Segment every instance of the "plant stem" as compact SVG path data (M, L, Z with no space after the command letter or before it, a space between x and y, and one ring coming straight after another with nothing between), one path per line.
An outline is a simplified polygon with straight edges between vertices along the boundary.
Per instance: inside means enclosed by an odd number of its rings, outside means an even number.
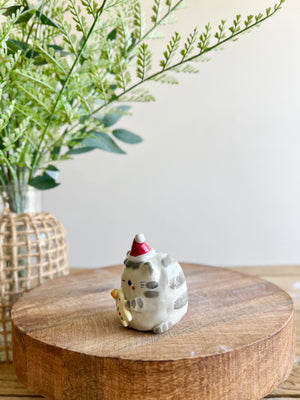
M185 0L180 0L171 8L169 8L168 12L159 20L153 25L153 27L148 30L131 49L131 51L147 38L167 17L177 8L179 4L180 4Z
M4 168L3 167L2 165L0 168L0 175L1 185L4 186L8 184L7 174Z
M226 38L222 40L218 40L215 44L202 50L196 54L190 57L180 61L161 70L141 80L114 97L113 100L109 100L102 105L92 111L87 117L91 117L100 111L107 106L118 101L122 97L130 92L145 82L152 80L162 74L169 71L174 69L186 63L194 61L198 58L198 59L206 53L207 53L222 45L228 41L235 39L236 37L246 32L254 27L258 25L272 16L279 10L282 1L281 0L278 7L264 17L248 26L232 34ZM181 0L176 3L176 5L170 9L168 13L163 16L158 22L158 24L170 14L183 0ZM65 132L69 133L71 132L80 125L80 121L78 121ZM135 46L142 42L157 25L156 25L149 30L140 40Z
M97 23L104 10L105 5L108 0L103 0L102 4L98 11L93 23L86 37L83 42L81 47L71 67L62 87L57 97L50 116L49 117L48 121L40 140L33 161L31 170L29 176L29 181L31 180L32 176L35 171L36 166L39 159L39 156L43 142L45 138L59 102L66 87L75 68L84 50L89 39L92 34Z
M16 173L8 159L2 150L0 148L0 155L5 163L7 167L9 172L10 172L13 182L14 185L18 184L17 183L17 177Z
M109 104L119 100L123 96L130 92L145 82L151 80L164 73L180 66L186 63L194 61L198 58L207 53L222 45L228 41L232 40L236 37L244 33L249 30L258 25L269 18L276 13L278 9L275 9L273 12L254 23L220 41L215 44L184 60L176 63L147 77L128 88L118 95L110 102L102 105L95 109L90 115L91 116L95 114L105 107ZM77 122L75 126L79 125Z

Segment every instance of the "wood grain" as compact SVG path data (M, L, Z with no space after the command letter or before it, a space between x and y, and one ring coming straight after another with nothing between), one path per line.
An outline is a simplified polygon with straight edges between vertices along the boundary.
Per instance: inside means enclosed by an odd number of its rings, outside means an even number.
M259 400L288 376L294 361L294 315L292 301L286 293L271 283L230 270L189 264L183 264L189 288L189 311L180 323L164 334L143 333L123 328L116 317L113 301L109 294L111 289L119 286L121 266L81 272L46 284L32 291L18 302L13 311L14 360L17 374L24 384L50 399L65 400L105 399L114 400L120 397L125 400L148 399L184 400L198 398L209 400Z
M24 387L24 386L17 378L14 371L12 363L0 363L0 399L3 400L4 398L8 399L15 398L20 398L24 399L29 398L42 398L30 390Z
M289 292L292 286L292 295L295 290L295 284L299 281L300 273L299 275L300 266L263 266L261 267L233 267L234 270L258 276L264 279L272 280L274 277L279 278L278 285ZM17 399L21 400L39 399L43 399L43 398L33 394L18 381L11 364L0 364L0 400L10 400ZM282 394L278 398L274 392L268 396L268 400L289 400L300 399L300 371L297 367L289 377L278 389L280 389ZM300 357L300 316L297 311L296 316L296 322L297 340L298 344L297 349L297 356ZM298 310L300 309L299 304L296 302L295 306ZM78 272L77 269L72 269L70 273ZM291 390L293 393L291 398L290 396ZM290 282L288 286L286 282ZM300 290L298 287L298 293ZM297 376L297 371L299 372Z
M280 287L290 294L293 300L295 307L295 309L300 311L300 266L295 267L287 266L281 266L276 267L252 267L235 267L234 270L242 272L253 275L260 276L264 279L273 283Z

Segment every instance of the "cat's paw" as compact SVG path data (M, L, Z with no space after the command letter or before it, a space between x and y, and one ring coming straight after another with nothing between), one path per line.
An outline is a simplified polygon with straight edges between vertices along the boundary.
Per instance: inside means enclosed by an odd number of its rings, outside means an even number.
M165 332L172 327L172 325L171 321L167 321L160 323L160 324L155 327L154 326L153 332L159 334L159 333L163 333Z
M138 307L137 301L136 299L132 299L131 301L130 299L130 308L135 311L137 311Z
M135 299L127 300L126 304L127 308L136 311L141 311L143 309L144 305L143 299L141 298L133 298Z

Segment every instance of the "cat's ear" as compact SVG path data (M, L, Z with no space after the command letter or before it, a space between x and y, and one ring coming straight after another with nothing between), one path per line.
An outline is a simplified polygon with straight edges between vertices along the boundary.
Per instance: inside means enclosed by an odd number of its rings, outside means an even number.
M143 263L143 269L149 273L151 274L154 270L153 266L151 262L147 262Z

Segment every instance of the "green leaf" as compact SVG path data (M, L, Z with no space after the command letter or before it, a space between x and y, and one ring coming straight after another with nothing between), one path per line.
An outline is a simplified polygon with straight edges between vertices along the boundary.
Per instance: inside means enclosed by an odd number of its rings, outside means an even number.
M16 22L16 24L23 23L25 23L29 21L35 13L36 10L34 9L29 9L22 13L21 13Z
M58 29L62 32L64 33L64 30L58 25L57 24L54 20L50 18L46 15L37 10L36 13L36 14L39 18L39 19L43 25L46 25L54 27Z
M130 108L130 106L127 106L123 105L125 106L120 106L116 108L116 112L114 112L104 115L105 116L99 115L95 115L94 118L101 120L101 121L105 127L110 127L119 121L122 117Z
M77 147L79 148L74 148L68 151L65 155L74 155L86 153L91 151L95 150L95 147Z
M29 183L29 185L30 185L40 190L45 190L53 188L58 186L60 184L56 182L56 181L58 177L59 171L54 165L51 165L47 166L42 175L37 176L31 179Z
M120 105L122 106L118 106L117 109L119 112L120 110L122 114L123 112L123 114L129 111L131 107L130 105Z
M46 173L44 172L42 175L38 176L35 177L30 180L29 185L34 187L37 189L41 190L45 190L53 188L58 186L59 184L50 176Z
M29 48L29 46L27 43L20 41L19 41L15 39L8 39L7 41L7 45L10 50L14 52L16 52L20 50L25 54Z
M168 65L171 59L175 53L179 46L180 39L182 38L180 36L176 31L167 45L167 50L163 52L164 59L160 61L160 67L161 65L163 72L165 69Z
M192 53L194 46L193 46L197 38L198 32L197 28L194 28L194 31L191 33L189 35L185 43L184 42L184 47L180 52L180 53L182 56L181 62L182 61L184 60Z
M136 39L132 33L131 36L131 42L132 42L130 46L127 48L127 52L130 53L134 48L136 43Z
M115 40L117 36L117 28L113 29L109 34L108 33L107 40Z
M177 23L178 21L178 20L177 16L170 14L172 15L170 15L160 22L160 25L173 24Z
M175 10L181 10L187 8L186 2L185 4L183 1L179 1L181 2L178 2L178 4L175 8Z
M13 16L11 15L16 14L16 12L23 8L22 6L18 5L12 5L14 6L7 7L5 12L2 14L5 16Z
M51 152L51 157L52 155L51 159L53 160L57 160L59 157L61 149L61 146L54 146L53 150Z
M26 43L15 39L8 39L7 41L7 45L10 50L15 53L21 50L24 55L28 58L35 58L41 55L41 54L32 48ZM59 48L61 46L52 45L48 45L48 47L54 47L54 46ZM59 51L59 49L56 50Z
M109 127L113 125L120 120L122 116L121 114L111 113L112 114L108 114L103 117L102 122L105 125L103 126Z
M25 11L20 14L20 15L16 22L17 23L21 23L28 22L35 13L39 18L40 22L44 25L55 27L61 31L62 32L64 32L58 24L53 20L46 15L42 13L34 7L34 8L20 6L18 5L13 5L15 6L8 7L4 13L2 14L6 16L12 16L10 15L16 14L16 12L22 9Z
M141 137L125 129L115 129L117 130L113 130L112 134L119 140L125 143L132 144L134 144L142 142L143 140Z
M158 82L170 84L179 84L179 81L173 76L169 74L165 73L163 74L153 78L153 80Z
M93 136L97 136L95 138L91 137L87 138L82 141L82 145L86 147L91 147L103 150L109 152L117 153L121 154L125 154L125 153L107 134L103 132L96 131L92 133Z
M152 17L151 15L151 21L155 24L153 25L157 25L157 24L159 20L159 16L161 7L162 0L154 0L154 6L152 7L153 13Z
M105 103L105 101L101 99L96 98L94 101L94 103L98 106L103 106ZM110 85L110 87L113 91L114 90L116 89L116 85Z
M145 78L148 71L150 71L151 67L151 61L152 55L149 49L147 44L143 43L139 46L138 50L137 59L137 68L136 73L137 71L137 77L141 79L143 81Z
M55 166L51 165L50 165L46 168L45 173L46 174L56 182L57 178L58 180L59 171Z
M173 69L175 72L182 73L199 73L199 70L192 65L190 64L186 64L177 67Z
M147 38L154 39L161 39L166 37L164 36L166 36L164 32L156 30L152 31L147 37Z
M55 52L59 52L60 56L66 56L70 54L69 52L64 50L61 46L55 45L53 45L49 44L51 45L47 45L48 50L50 48L54 49Z
M129 102L146 102L155 101L155 99L148 89L142 88L137 88L139 89L132 90L129 95L125 96L127 97L124 96L124 101Z
M28 58L36 58L40 56L40 53L31 48L31 49L28 50L25 55ZM43 62L40 61L36 62L34 63L38 65L39 65L43 63L44 64L48 63L47 62L43 60Z

